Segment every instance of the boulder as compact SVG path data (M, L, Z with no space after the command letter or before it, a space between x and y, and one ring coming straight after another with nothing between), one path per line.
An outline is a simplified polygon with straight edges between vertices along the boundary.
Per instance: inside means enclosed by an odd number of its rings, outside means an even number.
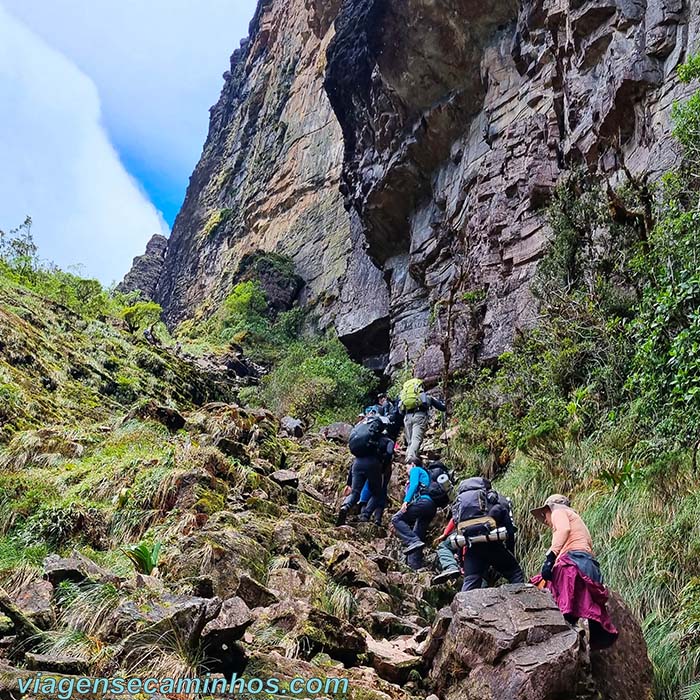
M372 614L376 612L391 612L393 601L391 596L387 593L383 592L371 587L365 587L355 591L355 596L357 604L357 615L358 619L365 620L369 619Z
M280 422L282 432L288 436L294 438L300 438L303 436L305 427L303 421L286 415Z
M297 488L299 484L299 474L294 471L286 469L276 471L269 476L273 481L282 486L287 486L293 488Z
M330 573L335 580L346 585L361 587L371 587L386 591L388 590L387 578L376 563L372 561L360 550L349 543L344 542L327 548L323 552L323 557Z
M202 640L206 646L220 647L224 645L229 645L242 638L247 628L253 621L253 617L249 608L241 598L235 596L224 601L218 616L206 624L202 632Z
M186 421L184 417L177 410L164 406L162 406L151 400L135 407L125 417L124 422L137 418L143 420L151 420L164 425L172 434L185 427Z
M167 638L176 638L177 644L189 649L195 648L199 641L205 625L219 615L223 602L218 598L207 599L181 595L166 594L157 599L145 602L128 600L121 602L103 624L100 636L107 642L115 642L122 639L116 656L123 660L133 654L143 653L143 647L164 644Z
M40 671L49 672L67 675L76 675L83 676L87 673L89 666L88 661L84 659L67 655L59 654L43 654L27 652L24 658L27 669L31 671Z
M132 582L130 582L134 589L149 589L155 591L164 591L164 582L159 578L155 576L140 573L136 573ZM205 597L213 597L211 596L202 596Z
M280 601L278 596L272 591L248 575L242 574L240 577L238 586L236 590L236 595L240 597L250 608L268 607Z
M87 580L103 583L119 583L121 579L107 570L100 567L94 562L74 549L69 557L62 557L57 554L48 555L44 561L44 575L54 587L67 580L78 583Z
M436 692L448 700L473 696L481 700L551 700L562 697L573 697L581 675L580 637L564 619L549 593L524 583L457 594L451 606L451 620L431 670Z
M261 547L267 546L269 534L263 529L263 521L250 512L234 513L223 511L212 516L205 528L183 537L177 542L177 546L170 547L162 556L158 566L165 581L193 581L207 575L211 580L211 592L224 600L235 594L242 575L249 574L261 555Z
M365 633L367 649L371 659L371 664L380 677L392 683L403 685L407 682L411 671L422 669L423 661L419 656L409 654L402 650L401 645L387 640L376 640L370 635Z
M433 622L433 624L427 637L419 646L418 651L426 662L430 664L440 649L452 621L452 611L450 607L445 607L438 612Z
M369 623L369 627L371 632L385 638L391 638L406 634L410 635L418 633L421 628L417 625L408 621L404 618L399 617L391 612L380 611L376 611L370 614Z
M217 440L215 444L219 450L229 457L235 458L245 465L250 464L251 457L248 449L245 444L227 437L222 437Z
M351 424L340 422L324 427L321 431L322 436L327 440L343 444L346 444L349 440L350 434L353 428Z
M17 606L27 617L30 620L41 629L46 630L53 626L56 620L55 614L52 606L53 586L49 581L41 580L34 580L22 588L17 595L13 597L13 601Z
M277 629L288 644L292 642L303 657L309 659L319 653L324 653L348 665L356 665L359 655L366 651L366 643L363 634L351 624L312 606L304 600L289 600L282 601L259 612L258 616L250 631L253 637L264 632L268 637L271 628ZM280 650L284 652L286 648L280 643Z
M341 698L345 697L355 700L410 700L410 694L405 690L382 679L374 669L368 666L359 666L346 668L330 661L330 657L320 652L311 662L298 658L289 658L278 652L253 651L250 660L251 667L255 668L258 675L263 678L273 676L279 679L281 683L289 684L292 679L297 678L313 679L321 677L324 681L324 687L317 697Z
M591 652L591 666L592 674L598 688L607 700L653 700L653 668L648 655L646 644L640 624L624 603L619 595L611 592L607 607L611 618L619 632L619 636L614 645L608 649Z
M273 592L277 593L280 600L287 599L309 599L312 595L319 587L319 580L311 574L291 568L286 567L271 569L268 581L268 586Z

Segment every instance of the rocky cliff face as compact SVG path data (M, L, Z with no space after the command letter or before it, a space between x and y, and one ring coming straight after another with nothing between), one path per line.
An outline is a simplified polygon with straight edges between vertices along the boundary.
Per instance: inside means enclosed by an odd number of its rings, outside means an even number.
M139 291L147 298L153 299L158 282L162 273L169 240L162 235L156 234L148 242L144 255L134 258L131 270L127 274L124 279L117 287L117 291L124 293Z
M697 37L699 9L681 0L346 0L267 0L260 3L249 38L233 56L220 101L212 110L209 136L175 226L156 294L172 324L191 314L206 299L223 299L242 255L258 248L291 254L306 285L304 299L319 311L322 325L334 323L342 339L357 357L390 353L390 367L414 360L424 375L437 377L447 359L450 369L495 357L509 347L516 332L533 324L537 311L528 288L549 236L542 211L561 175L580 165L615 180L624 169L654 177L676 158L670 134L670 107L682 94L674 72Z
M361 242L351 234L350 221L339 192L343 150L341 130L323 89L326 48L333 35L332 23L338 4L310 0L261 2L251 26L251 35L233 55L219 102L212 110L209 134L201 159L191 179L186 199L173 229L165 267L156 295L165 308L167 320L174 325L206 301L213 306L226 296L243 257L258 250L278 252L292 257L305 284L303 300L319 309L323 326L344 317L347 306L364 309L359 327L367 328L379 317L386 317L386 304L376 306L376 298L355 300L346 280L358 278L381 289L380 274L363 253Z

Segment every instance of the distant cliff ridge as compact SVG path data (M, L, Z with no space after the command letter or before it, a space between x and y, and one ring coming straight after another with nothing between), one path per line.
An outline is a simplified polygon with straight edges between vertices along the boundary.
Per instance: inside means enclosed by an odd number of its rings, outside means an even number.
M132 267L123 280L117 287L117 291L124 293L139 291L144 296L150 299L155 297L156 289L162 273L168 246L168 239L160 234L152 235L148 243L144 255L134 258Z
M412 360L426 376L441 372L446 334L450 333L451 369L496 357L510 346L516 332L533 324L536 310L528 287L549 236L542 212L561 176L580 164L614 179L624 168L653 177L675 161L670 132L670 107L683 94L674 71L697 38L700 9L682 0L524 0L268 0L260 2L247 39L233 55L219 102L212 108L209 135L175 224L155 293L171 325L183 320L203 303L214 305L225 297L242 256L259 249L291 255L305 284L302 300L317 311L323 326L333 325L354 356L396 366Z

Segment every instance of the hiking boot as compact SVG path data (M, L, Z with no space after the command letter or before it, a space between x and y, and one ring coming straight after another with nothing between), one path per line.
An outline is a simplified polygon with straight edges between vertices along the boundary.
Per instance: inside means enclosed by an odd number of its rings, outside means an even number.
M425 543L419 540L411 544L404 549L403 554L407 555L413 552L425 548Z
M369 517L365 515L360 515L358 518L358 522L363 523L369 523Z
M440 585L458 577L461 575L459 569L448 569L434 576L430 585Z
M349 509L344 506L339 509L336 521L336 526L341 526L345 525L347 517L348 511Z

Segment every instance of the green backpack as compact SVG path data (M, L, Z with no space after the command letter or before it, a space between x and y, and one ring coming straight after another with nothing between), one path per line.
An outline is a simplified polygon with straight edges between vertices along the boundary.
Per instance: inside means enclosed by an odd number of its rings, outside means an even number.
M423 382L419 379L412 379L405 382L399 396L400 404L405 411L414 411L420 407L423 403L421 397L424 391Z

